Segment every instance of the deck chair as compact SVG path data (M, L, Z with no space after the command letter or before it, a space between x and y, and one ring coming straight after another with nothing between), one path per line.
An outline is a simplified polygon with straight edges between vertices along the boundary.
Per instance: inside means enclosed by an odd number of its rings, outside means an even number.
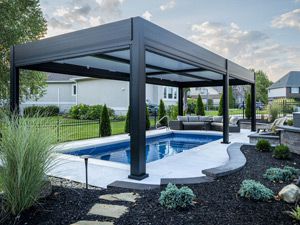
M266 124L266 126L260 129L258 129L258 133L263 134L275 134L277 133L276 130L279 126L283 126L287 119L286 117L283 117L279 118L273 121L274 122L270 124Z

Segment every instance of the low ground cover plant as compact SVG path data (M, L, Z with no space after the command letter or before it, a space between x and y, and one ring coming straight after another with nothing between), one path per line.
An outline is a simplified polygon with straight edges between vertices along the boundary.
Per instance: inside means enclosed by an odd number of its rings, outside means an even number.
M287 181L291 181L299 175L299 172L300 170L293 167L287 166L286 165L283 169L279 168L275 168L271 167L272 168L267 169L263 176L265 178L273 182Z
M295 220L298 221L300 221L300 206L297 205L295 208L289 211L287 211L287 214Z
M241 197L247 198L252 200L263 201L267 201L272 199L274 195L273 191L266 187L262 184L261 183L254 180L248 179L250 180L244 180L241 185L239 190L238 193Z
M273 157L277 159L289 159L290 157L290 152L288 146L282 144L277 146L276 146L273 151Z
M53 137L53 133L46 130L37 129L36 126L28 126L28 123L33 124L39 120L33 120L29 118L18 119L18 116L1 116L1 122L6 129L2 129L2 136L0 140L0 159L2 163L1 175L2 179L3 201L5 210L10 214L16 216L20 214L24 210L29 208L36 203L45 184L45 173L54 165L55 157L53 151L52 143L54 143L55 137ZM38 121L44 120L45 124L47 122L47 118L42 118Z
M159 203L163 206L169 209L182 208L184 208L193 204L193 200L195 199L195 196L192 190L186 186L179 188L176 185L169 183L164 191L161 192L159 200Z
M260 139L260 141L259 139L256 145L256 149L259 151L263 152L267 152L271 150L271 145L269 141L264 139Z

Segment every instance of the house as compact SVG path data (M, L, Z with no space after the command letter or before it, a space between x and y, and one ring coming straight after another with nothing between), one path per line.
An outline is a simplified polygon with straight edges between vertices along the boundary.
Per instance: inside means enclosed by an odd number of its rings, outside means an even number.
M200 95L201 95L202 100L204 104L206 104L208 99L212 99L213 105L218 105L220 101L221 93L216 88L210 87L199 87L195 88L191 88L189 94L189 96L193 98L197 98L199 94Z
M97 104L108 104L106 105L114 110L117 115L124 115L127 111L129 103L129 82L104 79L99 79L69 75L65 75L53 73L48 73L47 81L46 94L36 101L34 100L28 100L22 103L20 107L22 112L25 107L36 105L44 106L47 105L58 105L61 113L68 112L73 105L80 104L96 105ZM178 90L174 87L156 86L158 85L146 84L146 100L147 104L159 104L160 99L163 99L166 106L172 105L177 103Z
M280 79L271 85L268 90L268 97L269 101L280 98L292 98L300 100L300 71L291 71L288 73Z

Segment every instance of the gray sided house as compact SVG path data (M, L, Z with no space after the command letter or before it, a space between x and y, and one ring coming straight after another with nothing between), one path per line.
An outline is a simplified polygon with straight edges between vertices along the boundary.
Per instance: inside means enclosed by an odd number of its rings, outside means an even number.
M292 98L300 100L300 71L291 71L288 73L280 79L271 85L268 90L268 95L269 101L280 98Z
M124 81L111 80L105 79L97 79L93 78L59 74L55 73L48 73L46 92L44 96L36 101L34 100L27 100L21 104L21 110L26 107L36 105L38 106L55 105L59 106L61 113L66 113L73 105L82 104L92 105L101 104L105 104L114 110L116 114L121 115L126 114L129 103L129 83ZM177 95L178 90L174 87L169 87L146 84L146 102L149 104L159 104L160 99L163 99L166 105L176 104L178 100Z

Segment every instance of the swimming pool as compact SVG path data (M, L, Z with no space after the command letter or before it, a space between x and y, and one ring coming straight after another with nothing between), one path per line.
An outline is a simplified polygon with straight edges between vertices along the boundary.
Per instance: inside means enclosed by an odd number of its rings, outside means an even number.
M162 135L153 137L148 137L146 140L146 163L154 161L186 151L196 147L222 138L222 135L214 135L194 134L172 133ZM113 143L95 147L78 150L70 151L65 153L78 156L84 155L88 155L92 158L128 164L130 163L130 141L124 141L119 143Z

